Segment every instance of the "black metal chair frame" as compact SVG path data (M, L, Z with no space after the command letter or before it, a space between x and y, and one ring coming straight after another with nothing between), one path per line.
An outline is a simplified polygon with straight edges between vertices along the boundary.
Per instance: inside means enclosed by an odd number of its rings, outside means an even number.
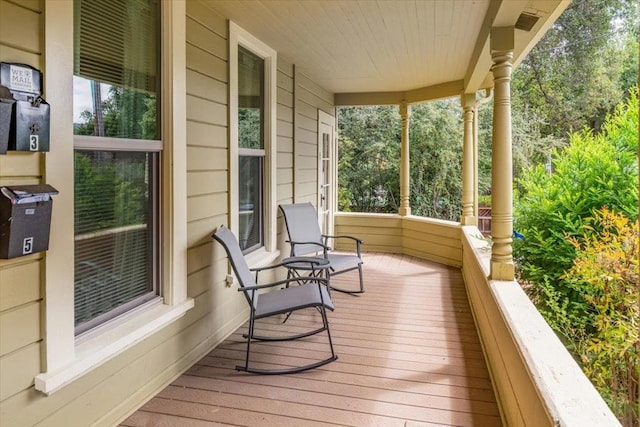
M326 235L321 233L314 207L310 202L303 204L281 205L279 207L283 215L289 238L287 241L291 246L290 257L306 255L304 252L309 252L314 249L317 252L322 252L322 257L330 262L338 256L350 256L348 255L336 255L331 253L332 249L328 244L330 239L349 239L355 242L356 248L356 255L353 255L353 266L341 269L331 267L325 271L328 280L333 276L355 270L358 270L359 278L359 290L349 290L336 287L330 284L331 289L341 292L351 294L357 294L364 293L361 248L363 241L355 237L346 235ZM306 241L296 240L294 234L296 234L291 223L295 214L292 210L303 210L303 214L305 209L309 211L309 219L311 219L311 212L313 212L313 224L308 224L309 230L313 234L318 235L318 241ZM305 248L302 252L296 248Z
M323 278L315 278L311 282L308 277L303 284L299 278L290 278L266 284L258 285L257 280L259 272L280 267L287 266L283 263L266 267L250 269L246 263L236 238L229 229L221 225L212 236L218 242L223 246L240 286L238 290L244 293L250 308L250 312L248 333L243 335L247 340L247 346L245 364L236 366L236 370L260 374L284 374L301 372L322 366L334 361L338 358L334 350L327 317L326 309L335 310L328 291L328 281ZM263 369L250 367L251 340L264 341L291 341L317 334L323 331L327 332L331 356L323 360L306 365L287 369ZM287 317L293 312L314 306L320 313L322 318L322 327L313 330L290 336L255 336L255 320L286 313ZM261 293L257 291L270 288L279 288L267 293ZM289 262L301 262L301 258L293 258ZM306 258L305 262L314 262ZM288 286L293 283L299 286Z

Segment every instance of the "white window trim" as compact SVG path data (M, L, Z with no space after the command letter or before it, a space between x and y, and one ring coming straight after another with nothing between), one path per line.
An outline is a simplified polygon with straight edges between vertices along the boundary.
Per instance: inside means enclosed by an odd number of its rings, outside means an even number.
M230 20L229 25L229 83L230 87L229 108L230 145L229 149L230 159L230 229L238 236L239 212L239 189L238 176L239 172L238 121L238 45L244 47L264 60L265 66L265 103L264 142L265 158L264 201L265 207L264 230L264 247L247 256L247 260L252 267L263 263L268 259L274 259L278 257L276 236L277 222L276 174L277 158L277 138L276 134L277 112L277 52Z
M162 105L164 151L162 158L161 187L163 203L161 209L163 255L161 259L163 296L97 328L81 338L75 339L73 286L74 280L74 204L73 138L73 2L47 2L45 17L45 85L47 98L57 106L51 110L51 140L56 142L45 156L46 182L60 190L52 216L49 250L46 255L44 303L44 372L35 377L35 388L46 394L51 394L120 354L182 316L194 305L194 300L187 297L186 162L186 25L185 2L162 2L162 68L163 72Z

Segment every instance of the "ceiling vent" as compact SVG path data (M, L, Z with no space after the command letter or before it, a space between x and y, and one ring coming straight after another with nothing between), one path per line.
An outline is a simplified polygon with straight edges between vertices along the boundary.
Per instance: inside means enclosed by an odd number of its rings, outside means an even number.
M529 32L535 25L539 19L539 17L533 14L523 12L519 17L515 25L515 28Z

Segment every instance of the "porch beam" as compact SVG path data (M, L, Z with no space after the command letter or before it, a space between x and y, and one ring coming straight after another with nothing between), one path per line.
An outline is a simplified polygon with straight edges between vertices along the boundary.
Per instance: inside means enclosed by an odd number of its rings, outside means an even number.
M497 27L492 29L491 36L491 56L493 64L492 69L494 80L493 127L492 148L492 217L491 221L492 251L490 266L490 275L492 280L505 280L509 281L514 279L514 266L512 252L513 215L512 211L513 191L512 178L512 142L511 119L510 80L512 69L514 42L514 27Z
M368 92L336 93L334 96L334 106L357 106L380 105L398 105L405 102L410 104L448 98L458 96L463 90L464 82L463 79L449 82L405 91L391 92Z
M400 112L402 129L401 140L400 187L400 206L398 212L400 216L407 216L411 215L410 198L410 161L409 128L409 122L411 114L411 106L404 102L400 104Z

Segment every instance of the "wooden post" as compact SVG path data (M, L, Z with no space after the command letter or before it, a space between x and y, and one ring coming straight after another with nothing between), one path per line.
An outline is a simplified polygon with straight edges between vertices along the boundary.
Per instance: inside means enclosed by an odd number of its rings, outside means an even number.
M402 128L401 141L400 188L400 205L398 211L399 215L403 216L407 216L411 215L410 198L410 166L409 143L409 121L411 114L411 107L404 101L400 106L400 112Z
M493 136L492 141L492 218L491 222L492 252L490 264L490 277L494 280L514 280L514 266L512 253L513 213L512 202L513 198L512 171L512 148L510 88L514 42L514 27L509 27L492 28L491 37L492 72L494 77Z
M474 154L474 111L476 103L475 94L463 94L461 101L463 109L463 124L464 124L462 164L462 215L460 221L461 225L476 225L476 220L474 212L474 200L478 197L474 195L475 191L474 176L474 165L476 160Z

